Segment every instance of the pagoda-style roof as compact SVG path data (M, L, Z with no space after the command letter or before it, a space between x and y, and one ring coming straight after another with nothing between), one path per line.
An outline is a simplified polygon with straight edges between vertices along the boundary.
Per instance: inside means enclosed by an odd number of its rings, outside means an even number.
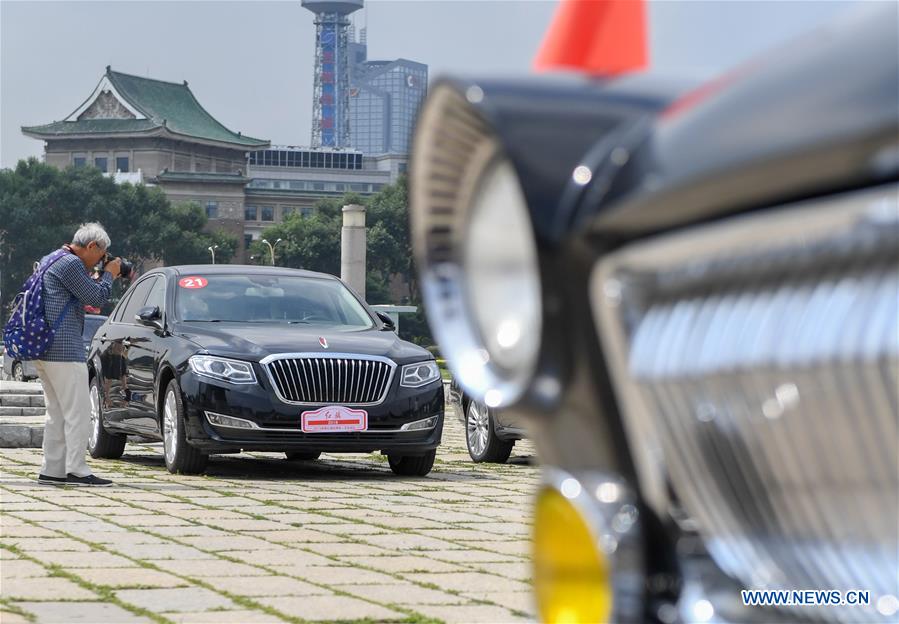
M22 132L28 136L44 140L58 138L97 138L101 136L166 136L177 139L226 147L253 150L269 147L269 142L233 132L218 121L201 106L185 82L180 84L115 72L107 65L106 72L89 98L65 120L38 126L22 127Z

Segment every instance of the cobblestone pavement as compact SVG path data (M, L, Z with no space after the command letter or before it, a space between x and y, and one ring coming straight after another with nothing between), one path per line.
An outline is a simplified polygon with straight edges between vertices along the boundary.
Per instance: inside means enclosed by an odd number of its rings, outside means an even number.
M0 620L5 624L21 622L181 622L185 623L350 622L521 622L535 619L529 591L528 542L530 503L538 478L531 444L519 441L508 466L472 464L465 449L462 425L448 416L434 471L427 478L395 478L381 455L323 455L319 461L290 463L277 454L260 453L213 457L206 476L171 475L165 470L160 445L130 444L122 461L90 461L97 474L115 479L116 488L61 488L37 485L40 449L5 449L0 452Z

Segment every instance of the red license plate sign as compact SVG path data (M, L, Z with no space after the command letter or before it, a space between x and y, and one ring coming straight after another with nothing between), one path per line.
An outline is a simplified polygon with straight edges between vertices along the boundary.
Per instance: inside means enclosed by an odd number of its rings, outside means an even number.
M327 406L317 410L302 412L301 417L302 431L306 433L319 433L363 431L367 430L367 412L363 410L356 410L341 406Z

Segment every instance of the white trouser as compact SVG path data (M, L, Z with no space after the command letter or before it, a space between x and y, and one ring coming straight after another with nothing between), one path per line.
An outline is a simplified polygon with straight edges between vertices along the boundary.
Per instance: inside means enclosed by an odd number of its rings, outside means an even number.
M87 369L85 362L54 362L37 360L35 365L45 393L47 416L43 439L43 462L40 474L55 477L65 477L69 474L84 477L93 473L86 462L86 450L91 428L90 405Z

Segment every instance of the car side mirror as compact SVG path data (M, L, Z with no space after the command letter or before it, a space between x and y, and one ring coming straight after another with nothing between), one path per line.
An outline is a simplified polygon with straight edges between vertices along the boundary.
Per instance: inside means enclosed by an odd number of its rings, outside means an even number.
M396 327L391 317L387 314L383 312L376 312L378 318L382 321L384 325L384 329L388 329L392 331L396 331Z
M163 329L162 320L162 315L158 306L149 306L140 309L134 319L140 323L140 324L150 326L159 329Z

